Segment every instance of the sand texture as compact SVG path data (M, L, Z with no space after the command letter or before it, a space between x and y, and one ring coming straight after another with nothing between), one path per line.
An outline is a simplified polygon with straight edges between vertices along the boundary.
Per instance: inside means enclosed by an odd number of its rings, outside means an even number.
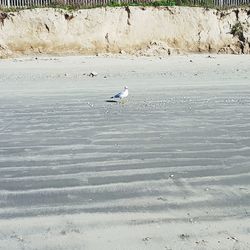
M38 9L26 10L10 13L0 13L0 57L6 58L24 54L73 54L124 53L149 56L156 55L168 56L168 55L198 52L242 54L248 54L250 51L250 8L246 7L239 9L221 10L200 8L180 7L136 7L110 8L105 8L86 9L70 12L64 10L54 9Z
M50 250L61 249L127 249L209 249L250 249L250 60L249 56L220 55L215 57L206 55L176 56L163 59L156 58L116 57L47 57L0 60L0 249ZM129 98L122 104L104 102L125 85L129 86ZM98 74L93 77L88 75L94 71Z

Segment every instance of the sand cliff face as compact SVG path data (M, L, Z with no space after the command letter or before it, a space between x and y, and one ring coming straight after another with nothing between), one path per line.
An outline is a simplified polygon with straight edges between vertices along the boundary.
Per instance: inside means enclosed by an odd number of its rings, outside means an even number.
M212 9L181 7L146 7L127 7L125 8L101 8L80 10L70 13L62 10L50 9L40 9L26 10L10 13L0 13L0 56L4 57L21 54L42 53L78 53L85 54L104 53L108 52L115 53L126 53L142 55L166 55L175 53L198 52L205 52L246 54L250 52L250 8L238 9L233 9L225 11L220 11Z

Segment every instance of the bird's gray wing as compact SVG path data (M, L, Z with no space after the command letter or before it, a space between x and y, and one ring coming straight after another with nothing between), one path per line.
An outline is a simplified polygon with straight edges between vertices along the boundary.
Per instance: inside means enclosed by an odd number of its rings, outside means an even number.
M121 92L112 97L110 98L120 98L121 94Z

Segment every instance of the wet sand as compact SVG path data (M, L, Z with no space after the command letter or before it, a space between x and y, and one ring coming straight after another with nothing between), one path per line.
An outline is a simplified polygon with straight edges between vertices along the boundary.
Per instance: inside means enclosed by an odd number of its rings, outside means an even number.
M47 57L0 60L0 225L0 249L250 249L250 56L214 55L190 55L165 58L107 57ZM121 104L105 102L109 97L122 89L125 84L129 87L129 98ZM95 78L88 75L93 71L99 73Z

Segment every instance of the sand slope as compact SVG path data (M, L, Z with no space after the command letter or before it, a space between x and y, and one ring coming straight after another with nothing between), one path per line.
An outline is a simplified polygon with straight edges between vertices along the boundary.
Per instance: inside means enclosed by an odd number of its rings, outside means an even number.
M231 53L236 54L249 53L250 33L249 16L250 10L246 7L242 9L233 9L225 11L220 11L213 9L194 8L184 7L160 7L156 8L152 7L128 7L124 8L101 8L80 10L70 13L63 10L51 9L39 9L27 10L10 13L0 13L0 57L6 57L19 54L48 53L53 54L78 53L85 54L108 53L126 53L142 55L165 55L183 53L198 52Z

